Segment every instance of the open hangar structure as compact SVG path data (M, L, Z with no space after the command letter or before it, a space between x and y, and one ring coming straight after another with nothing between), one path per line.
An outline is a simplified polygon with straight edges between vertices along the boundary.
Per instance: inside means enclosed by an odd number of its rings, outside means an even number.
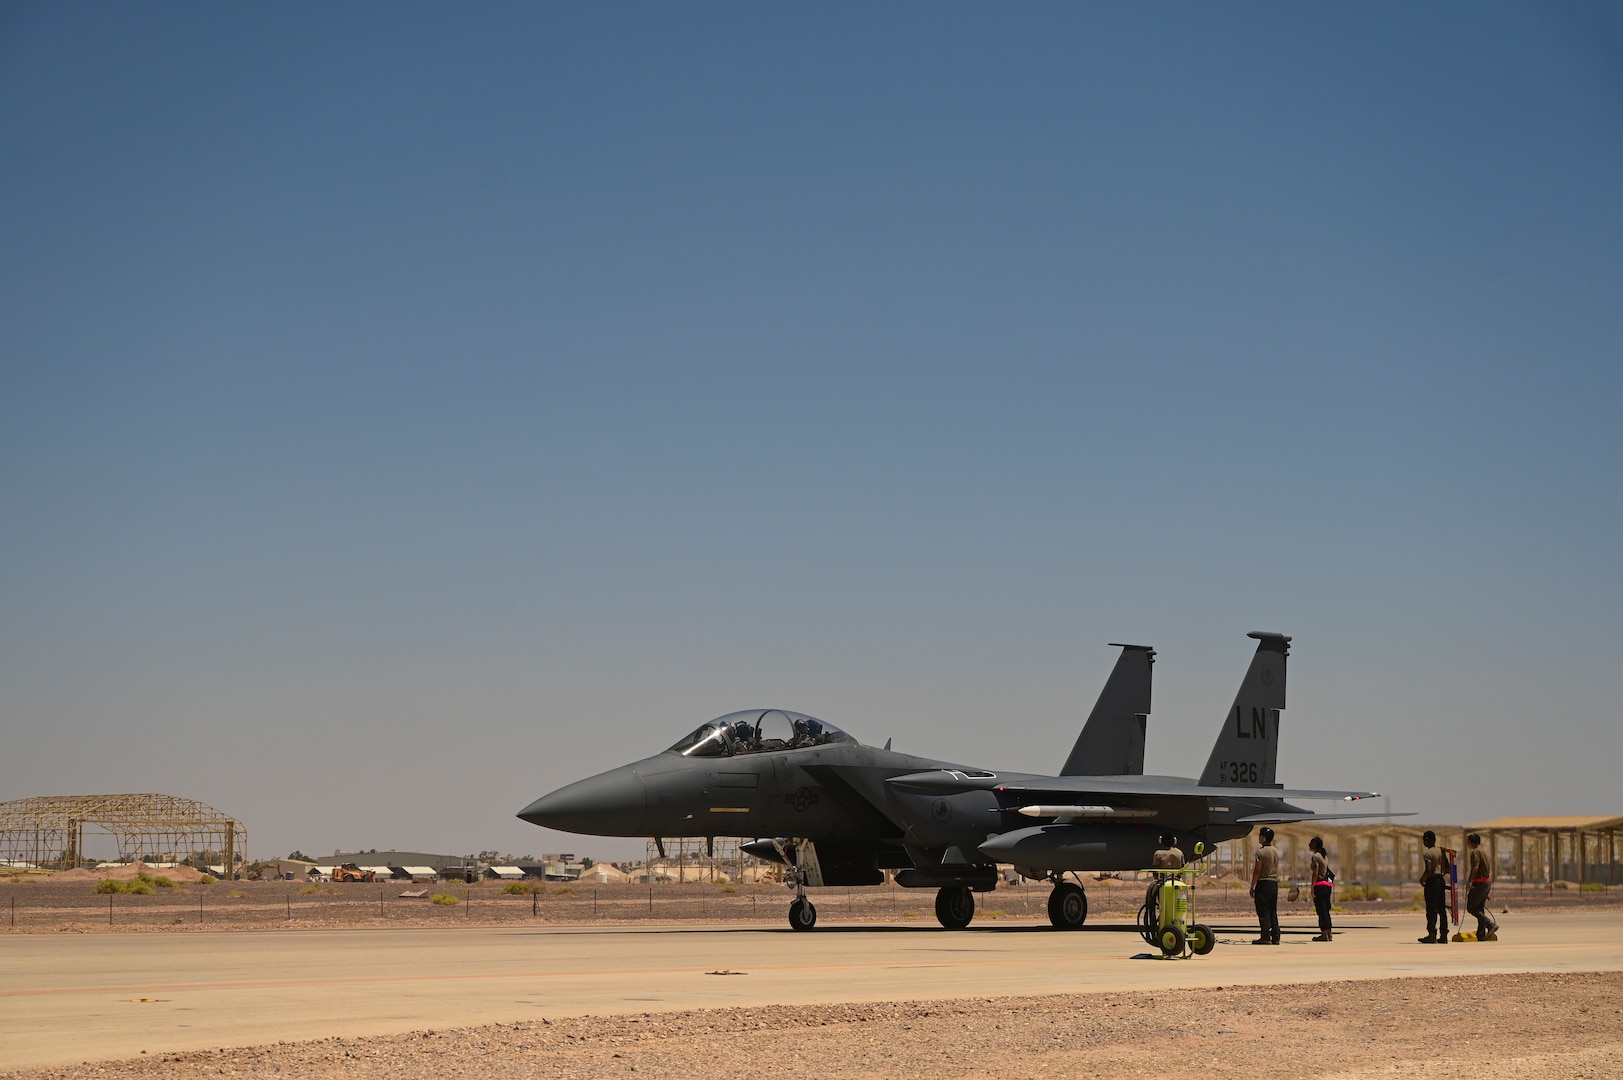
M1434 830L1441 845L1464 852L1468 833L1480 833L1498 881L1543 884L1561 880L1610 886L1623 883L1623 866L1619 862L1618 832L1623 831L1623 816L1563 816L1559 817L1506 817L1471 825L1374 823L1353 825L1305 822L1273 826L1286 872L1299 877L1307 872L1309 837L1321 835L1339 879L1346 882L1415 882L1420 874L1423 831ZM1246 878L1257 842L1254 835L1217 844L1206 864L1209 873Z
M1514 817L1494 819L1471 827L1493 854L1495 866L1508 866L1519 881L1571 880L1579 884L1616 885L1623 881L1623 868L1619 865L1617 835L1623 828L1623 816L1558 816L1554 817Z
M246 857L246 829L240 821L196 800L158 793L40 796L0 802L0 857L16 865L64 869L79 866L85 859L87 830L114 838L120 859L177 862L196 855L230 868Z

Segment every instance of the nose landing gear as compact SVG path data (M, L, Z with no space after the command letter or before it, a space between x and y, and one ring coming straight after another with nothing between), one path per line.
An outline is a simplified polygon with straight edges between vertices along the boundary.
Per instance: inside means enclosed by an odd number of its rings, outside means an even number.
M810 930L815 926L817 915L815 906L803 894L803 885L796 890L800 893L790 906L788 916L790 927L798 931Z
M1088 909L1086 893L1081 885L1057 877L1047 905L1049 921L1056 929L1073 930L1081 928L1086 920Z
M789 907L788 918L791 928L796 931L809 931L816 925L817 911L806 892L807 884L822 885L822 875L813 844L808 840L774 840L773 845L786 867L786 875L795 888L795 898Z

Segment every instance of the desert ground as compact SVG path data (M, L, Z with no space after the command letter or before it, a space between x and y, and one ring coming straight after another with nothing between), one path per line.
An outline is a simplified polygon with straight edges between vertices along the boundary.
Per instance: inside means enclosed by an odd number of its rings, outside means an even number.
M1262 1070L1314 1077L1623 1077L1623 895L1502 885L1494 901L1505 927L1500 942L1421 946L1412 890L1345 906L1336 942L1314 944L1311 905L1285 902L1286 945L1250 947L1249 903L1239 887L1205 889L1200 910L1222 935L1213 956L1186 961L1131 960L1146 948L1127 928L1143 889L1131 882L1089 881L1091 931L1062 934L1044 928L1045 886L1016 886L985 895L970 931L936 928L928 894L892 888L820 890L818 931L796 935L783 919L789 893L777 885L547 886L545 892L506 894L499 885L433 886L460 899L455 906L402 897L399 883L308 887L287 882L179 883L148 896L95 894L93 880L33 880L0 884L0 1076L10 1080L117 1076L428 1077L488 1075L552 1077L734 1073L835 1076L1253 1076Z
M483 1076L561 1078L660 1076L1000 1077L1005 1078L1196 1076L1245 1079L1269 1075L1342 1080L1480 1078L1607 1078L1623 1076L1623 974L1612 972L1198 988L1168 992L907 1001L785 1008L758 1007L548 1020L144 1056L125 1060L5 1073L6 1080L78 1080L90 1077L159 1077L188 1080L225 1075L280 1078L399 1077L408 1080Z

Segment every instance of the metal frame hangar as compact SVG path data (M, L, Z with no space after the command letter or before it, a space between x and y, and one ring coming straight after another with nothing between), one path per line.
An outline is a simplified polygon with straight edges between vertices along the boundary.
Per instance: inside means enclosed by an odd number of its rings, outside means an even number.
M43 796L0 802L0 858L16 865L64 869L78 866L85 858L86 828L113 836L120 861L178 862L200 855L229 869L246 856L246 830L240 821L196 800L156 793Z

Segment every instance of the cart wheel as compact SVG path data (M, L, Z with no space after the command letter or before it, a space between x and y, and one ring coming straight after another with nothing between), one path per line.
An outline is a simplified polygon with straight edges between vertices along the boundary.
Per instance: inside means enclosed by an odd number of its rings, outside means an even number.
M1183 929L1176 925L1171 925L1161 929L1158 934L1157 941L1164 954L1168 956L1174 956L1182 953L1185 945L1185 935Z
M1198 955L1208 955L1215 946L1215 935L1209 926L1196 923L1189 928L1187 939L1192 952Z

